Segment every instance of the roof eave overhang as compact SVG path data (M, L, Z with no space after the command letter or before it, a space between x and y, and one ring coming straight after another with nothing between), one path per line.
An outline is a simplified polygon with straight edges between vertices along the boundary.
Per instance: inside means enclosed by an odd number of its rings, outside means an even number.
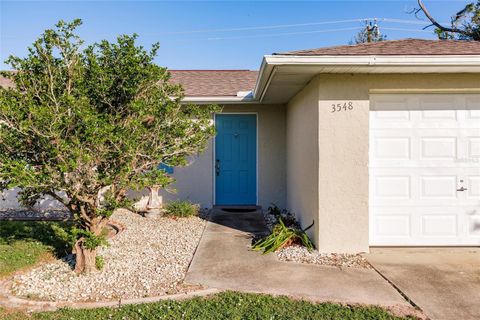
M384 73L385 67L388 67L388 73L405 73L408 67L415 67L415 73L429 73L433 72L450 73L463 73L468 68L468 72L475 73L480 73L480 55L425 55L419 56L393 55L339 56L307 56L285 55L266 55L263 58L253 95L253 99L258 102L262 102L264 96L268 89L269 84L272 80L278 67L288 66L291 72L296 68L305 70L306 66L317 67L329 67L328 73L345 73L345 67L350 67L348 73Z
M191 103L200 104L243 104L254 103L256 102L251 96L247 97L229 96L188 96L183 98L181 102L185 104Z

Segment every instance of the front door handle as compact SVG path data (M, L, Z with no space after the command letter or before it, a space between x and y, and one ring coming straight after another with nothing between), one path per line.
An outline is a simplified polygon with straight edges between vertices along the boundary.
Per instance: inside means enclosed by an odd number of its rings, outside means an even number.
M460 188L456 190L461 192L465 191L469 189L465 188L463 186Z
M220 174L220 160L218 159L216 159L215 170L217 176L221 175Z

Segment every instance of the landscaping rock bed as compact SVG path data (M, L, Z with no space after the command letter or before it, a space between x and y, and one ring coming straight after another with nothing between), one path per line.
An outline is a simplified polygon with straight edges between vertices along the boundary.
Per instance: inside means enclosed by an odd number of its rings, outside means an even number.
M327 254L321 253L315 250L309 252L305 247L294 245L282 249L276 252L278 259L282 261L292 261L302 263L308 263L313 264L333 266L341 268L348 267L359 268L372 269L371 265L368 262L361 254L345 254L333 253Z
M309 252L306 247L298 245L293 245L281 249L276 252L278 259L282 261L291 261L300 263L315 264L343 268L348 267L369 269L373 269L366 259L360 254L349 254L331 253L329 254L321 253L315 250ZM275 217L264 210L263 212L265 221L268 229L271 231L276 221ZM266 236L262 234L261 236Z
M99 255L103 257L105 263L103 270L92 274L77 276L72 270L74 262L73 256L42 265L26 273L15 276L12 281L12 292L19 296L52 301L92 301L128 299L186 292L198 289L198 287L184 284L183 280L205 226L206 221L198 217L174 219L168 218L145 219L139 215L126 210L118 210L111 218L123 225L125 229L113 238L109 240L110 246L99 248Z

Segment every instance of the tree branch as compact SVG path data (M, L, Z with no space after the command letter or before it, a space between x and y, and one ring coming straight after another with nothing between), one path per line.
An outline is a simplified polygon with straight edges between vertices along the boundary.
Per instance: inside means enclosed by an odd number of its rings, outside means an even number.
M466 35L469 33L465 31L460 29L446 27L437 22L429 12L423 3L422 0L418 0L418 5L419 3L420 8L428 19L431 21L432 25L436 26L439 29L446 32L458 33Z

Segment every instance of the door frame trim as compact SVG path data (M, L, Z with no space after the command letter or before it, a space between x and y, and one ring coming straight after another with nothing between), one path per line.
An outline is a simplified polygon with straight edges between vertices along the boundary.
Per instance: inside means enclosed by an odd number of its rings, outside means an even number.
M214 113L213 118L214 125L216 126L216 118L217 114L232 115L255 115L256 125L255 129L256 131L256 144L255 148L256 152L255 177L255 185L256 189L255 196L255 205L258 206L258 197L259 189L258 191L259 163L259 147L258 149L259 141L259 121L258 112L222 112L218 113ZM213 206L217 206L216 199L216 175L215 171L216 149L216 134L213 140L213 151L212 166L213 192Z

